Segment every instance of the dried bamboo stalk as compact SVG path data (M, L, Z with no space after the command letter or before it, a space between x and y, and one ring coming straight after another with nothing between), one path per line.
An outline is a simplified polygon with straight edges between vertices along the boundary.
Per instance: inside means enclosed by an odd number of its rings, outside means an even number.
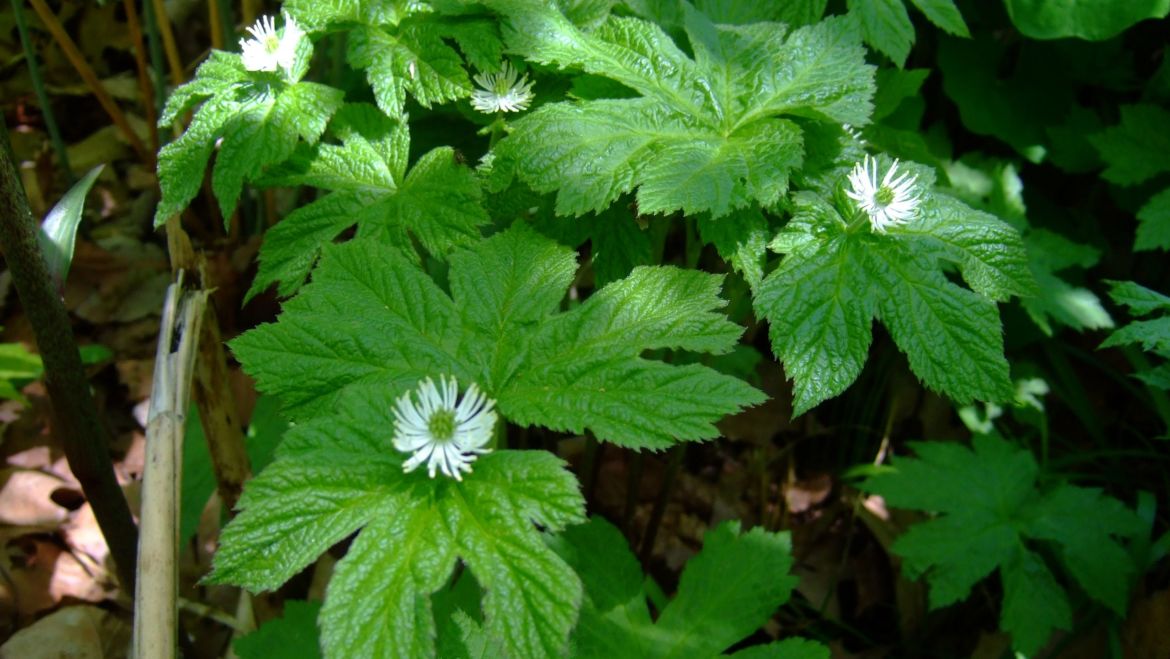
M140 535L135 603L133 656L142 659L174 659L177 647L178 559L179 548L178 526L182 457L182 444L201 327L207 304L208 293L204 291L188 291L183 289L183 273L179 272L176 282L168 288L157 351L148 424L140 519Z

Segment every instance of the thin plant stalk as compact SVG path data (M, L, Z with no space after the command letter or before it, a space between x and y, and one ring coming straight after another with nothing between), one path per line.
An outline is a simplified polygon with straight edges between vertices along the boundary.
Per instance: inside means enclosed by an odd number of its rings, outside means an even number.
M622 517L622 528L625 533L630 534L634 514L639 497L644 470L645 455L640 451L633 455L627 479L627 488Z
M210 0L209 4L214 4L218 5L218 16L221 25L223 42L218 47L222 49L225 44L235 43L236 37L232 6L231 0Z
M245 481L251 476L251 465L245 449L244 437L238 411L229 386L227 361L214 304L207 304L198 342L199 357L194 374L193 397L199 411L220 499L232 515ZM194 251L189 238L182 227L178 216L173 216L166 224L168 249L173 271L184 270L201 273L201 277L206 277L205 259ZM209 289L214 286L204 278L203 287Z
M152 101L157 113L162 113L165 104L166 92L164 81L166 77L164 55L154 10L152 3L148 0L143 2L143 15L149 50L154 93Z
M592 434L586 432L585 443L585 450L581 468L582 493L587 502L592 500L595 488L598 473L600 466L600 455L603 447Z
M185 418L197 355L198 336L208 298L207 291L189 291L184 288L184 273L180 271L175 282L168 288L157 349L147 432L145 468L142 489L141 529L134 621L134 656L155 659L174 659L178 643L178 614L179 496L182 473L182 447L186 425Z
M258 2L255 0L241 0L241 8L242 24L247 25L252 25L255 21L258 14Z
M185 80L185 74L182 60L179 54L176 42L167 12L163 0L147 0L145 4L152 8L153 20L163 44L170 77L171 84L177 86L182 84Z
M123 0L123 6L126 12L128 25L135 58L139 88L145 120L149 128L150 145L153 151L157 151L160 145L156 121L157 114L156 109L155 86L151 80L141 22L138 16L135 0Z
M659 496L656 500L644 534L640 554L641 559L646 562L652 554L657 534L672 493L674 484L685 454L685 445L675 445L669 451L670 455Z
M44 25L64 52L66 56L120 132L134 150L141 161L153 169L154 165L154 152L148 149L131 127L125 115L107 91L72 39L43 0L28 0Z
M8 144L7 130L0 121L0 246L38 344L44 367L46 387L50 396L53 433L63 445L68 463L93 511L108 547L122 586L128 593L134 591L137 542L137 531L128 504L115 476L109 453L110 431L98 412L64 305L52 282L38 238L37 229Z
M211 47L215 49L223 49L224 37L223 24L220 15L220 8L218 0L211 0L207 3L208 7L208 23L210 27L210 33Z
M70 165L66 146L61 136L40 71L39 63L31 40L23 7L23 0L11 0L15 21L28 65L30 78L42 112L49 137L60 167L66 174L67 180L71 184L75 181Z

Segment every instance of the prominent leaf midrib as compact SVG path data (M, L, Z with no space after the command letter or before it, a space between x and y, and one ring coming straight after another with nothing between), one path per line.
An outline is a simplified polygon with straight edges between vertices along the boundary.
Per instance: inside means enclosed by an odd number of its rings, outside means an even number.
M455 497L463 511L463 519L470 519L476 528L481 539L491 545L494 554L498 557L506 557L506 553L499 550L500 542L498 537L484 525L477 514L477 510L470 503L459 487L452 487ZM546 586L541 578L532 579L532 574L528 574L529 583L543 590L547 596L548 601L557 601L556 593L551 588L551 584ZM547 625L539 624L543 621L538 617L534 619L540 640L547 651L549 642ZM529 612L537 610L532 604L528 589L519 589ZM516 574L511 563L505 560L495 563L495 567L501 567L511 574ZM517 643L527 646L526 639L518 639L509 635L508 640L510 644ZM473 574L476 572L474 556L463 556L464 560L469 560ZM559 647L564 644L558 639L554 639L553 647ZM516 583L520 581L513 577L512 581ZM510 626L503 626L511 632ZM498 624L497 620L492 624Z
M282 572L277 572L279 581L265 575L249 575L247 566L256 563L255 557L260 557L269 546L258 547L254 544L245 545L245 550L226 554L231 559L226 568L221 565L215 565L213 573L207 577L217 583L231 583L257 591L274 589L292 575L283 576ZM373 492L361 497L350 499L340 505L321 513L306 515L299 510L289 517L290 521L299 517L312 521L300 523L299 528L305 530L307 524L316 522L319 527L321 518L330 518L335 521L340 518L355 515L358 519L347 529L328 536L329 544L335 543L369 522L379 507L379 500L386 501L389 494ZM259 510L264 511L264 520L280 519L279 510L286 510L284 506L262 506ZM285 537L284 533L270 533L259 537ZM272 573L274 569L265 569L264 573ZM227 570L227 578L222 576L223 570ZM249 536L256 537L254 530Z
M640 323L618 326L611 319L603 332L576 342L571 346L558 351L545 349L538 356L542 366L554 366L562 364L572 364L599 359L608 360L615 354L610 349L617 347L625 348L620 354L635 357L648 350L661 349L673 349L695 343L700 339L712 342L727 335L727 331L717 331L699 332L693 328L681 337L673 332L681 327L687 327L692 319L686 318L677 318L664 325L659 319L648 319ZM642 339L649 329L656 329L660 327L664 328L660 335L664 340L654 341L648 335L638 347L628 347L628 334L635 334Z
M603 41L587 35L582 35L593 54L604 61L605 66L598 66L594 63L582 59L577 62L591 73L607 77L623 84L629 81L638 84L635 88L644 93L648 91L668 103L671 107L685 115L695 118L712 127L718 125L707 112L683 96L673 87L664 85L656 78L645 78L639 71L628 69L619 58L611 56L605 49L596 47L597 42L611 46L616 49L625 50L639 60L647 59L635 51L615 43ZM702 76L695 63L680 52L679 56L694 67L692 70L700 80ZM615 75L615 71L626 71L626 76Z
M986 361L975 351L973 344L963 339L967 338L953 332L951 323L943 321L934 304L927 301L933 298L921 291L939 292L940 286L927 284L941 284L945 286L947 282L923 282L911 275L923 273L907 273L903 268L903 264L896 259L886 259L883 254L882 260L898 273L900 283L916 293L919 305L926 307L933 321L932 326L946 335L952 345L957 346L962 353L967 357L970 364L982 365ZM940 362L933 353L917 352L916 357L930 362L935 371L945 371L951 360ZM921 342L925 338L919 336L914 338ZM964 289L958 289L961 295Z
M909 228L898 231L909 236L916 236L941 245L946 259L964 268L972 266L993 272L995 293L988 296L1001 301L1013 295L1022 297L1030 294L1027 290L1019 286L1006 267L983 257L989 252L1002 251L1004 240L995 240L989 233L996 231L995 227L986 227L988 234L974 234L968 233L963 241L959 240L960 236L953 232L934 232L917 230ZM1027 268L1026 260L1020 260L1015 263L1021 267ZM1001 232L1000 238L1008 238L1007 232ZM987 249L981 252L980 247Z
M807 78L819 69L821 64L828 55L833 52L833 48L839 41L835 39L829 47L821 48L816 58L785 86L784 90L778 90L767 99L758 100L755 104L755 109L748 111L733 123L733 132L763 117L781 114L795 106L787 105L776 107L771 107L779 98L792 95L792 90L798 90L808 84ZM789 38L787 43L791 43L793 33Z
M564 151L562 156L550 159L557 163L572 159L580 158L580 151L594 151L597 144L619 141L613 138L630 136L644 138L642 144L636 147L630 155L621 162L622 166L629 167L629 160L646 148L653 146L659 141L669 143L676 141L687 144L699 138L695 133L682 130L675 132L656 129L641 129L638 124L627 122L620 123L610 120L613 115L596 113L592 116L609 120L600 123L616 129L610 132L592 131L577 142L573 151ZM589 105L583 105L582 113L588 115ZM567 102L562 105L573 106ZM594 147L587 150L583 147Z
M425 509L415 504L409 512L414 514L408 526L408 532L396 546L400 550L405 546L407 551L396 554L391 562L390 582L408 587L416 585L412 568L416 563L425 565L427 561L416 561L415 558L425 545L418 539L423 537L424 530L433 531L430 525L423 524L434 514L434 509ZM356 588L351 582L350 587L345 590L349 593L362 593L377 592L378 588L369 587L371 582L377 583L385 580L385 573L377 570L369 570L358 580ZM376 636L365 639L367 646L371 641L376 646L385 650L387 638ZM373 531L367 526L360 534L370 533L372 543ZM418 590L414 588L414 593L407 596L420 597ZM431 620L428 626L433 630L435 621ZM391 639L390 647L394 647L394 640ZM352 651L352 646L345 646L347 650ZM349 643L357 639L344 639ZM402 514L401 508L394 514ZM423 593L425 598L430 593Z

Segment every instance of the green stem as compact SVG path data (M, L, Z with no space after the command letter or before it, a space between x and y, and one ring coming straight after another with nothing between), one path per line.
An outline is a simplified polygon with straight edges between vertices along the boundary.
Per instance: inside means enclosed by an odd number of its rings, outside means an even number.
M166 65L153 2L146 0L142 3L143 9L143 25L147 38L148 50L150 58L153 87L155 97L153 101L156 107L156 112L160 117L165 104L167 80ZM169 140L163 138L164 142Z
M29 33L23 7L24 0L11 0L15 20L29 68L29 75L43 115L47 132L61 167L65 172L67 180L70 185L75 181L69 162L66 146L61 136L40 71L34 48Z
M37 228L10 152L6 127L0 121L0 244L26 314L35 334L44 366L45 382L51 402L52 429L63 445L68 463L92 508L110 551L124 592L134 593L137 544L137 531L126 500L117 482L109 454L111 439L108 428L99 415L62 300L55 292L37 237Z
M502 113L497 113L496 117L491 125L489 126L490 132L489 151L493 149L497 143L506 133L506 124Z
M224 43L225 48L232 48L237 40L236 33L232 11L232 4L231 0L210 0L217 3L219 10L219 14Z

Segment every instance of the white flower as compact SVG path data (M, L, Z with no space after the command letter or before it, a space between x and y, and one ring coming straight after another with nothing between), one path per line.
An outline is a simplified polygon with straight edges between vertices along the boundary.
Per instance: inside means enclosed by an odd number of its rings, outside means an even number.
M297 24L293 18L285 14L285 25L282 36L278 36L273 18L269 16L263 16L255 24L247 29L254 38L246 40L241 39L240 44L244 66L248 71L265 71L272 72L282 69L290 76L295 63L298 45L306 34Z
M894 161L879 184L877 159L867 155L864 161L855 165L848 178L852 188L845 193L856 202L858 208L869 216L872 228L879 233L885 233L890 227L907 223L917 215L920 199L915 188L916 176L905 173L897 177L898 160Z
M471 473L471 464L479 454L489 453L490 449L482 448L491 440L497 416L492 409L495 403L480 392L475 384L471 384L457 405L457 380L441 377L438 388L430 377L420 383L416 394L417 403L409 391L397 400L394 414L396 422L393 443L397 450L413 454L403 465L404 472L411 472L425 462L432 479L438 471L461 482L462 472Z
M499 73L480 73L474 76L474 80L482 89L473 90L471 101L473 108L484 113L525 111L534 95L531 90L534 83L527 80L526 74L517 79L518 73L510 62L505 61Z

